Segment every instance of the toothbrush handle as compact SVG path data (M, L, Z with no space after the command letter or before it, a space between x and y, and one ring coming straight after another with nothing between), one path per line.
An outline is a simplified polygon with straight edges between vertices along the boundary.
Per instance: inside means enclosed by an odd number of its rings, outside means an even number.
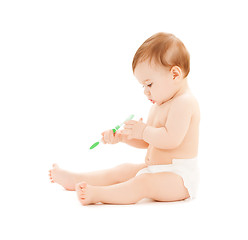
M115 128L111 130L113 130L113 133L115 133L124 123L125 122L132 119L134 116L135 115L130 115L126 120L119 125L115 126Z
M114 129L112 129L114 134L121 126L122 125L117 125L117 127L116 125Z

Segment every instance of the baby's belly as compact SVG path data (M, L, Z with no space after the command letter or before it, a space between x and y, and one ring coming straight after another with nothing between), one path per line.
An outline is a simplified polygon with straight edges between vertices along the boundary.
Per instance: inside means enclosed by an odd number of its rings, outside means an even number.
M173 156L176 156L172 152L168 150L160 149L154 147L150 145L148 148L145 160L145 162L147 165L151 165L170 164L172 163L172 159L176 157Z

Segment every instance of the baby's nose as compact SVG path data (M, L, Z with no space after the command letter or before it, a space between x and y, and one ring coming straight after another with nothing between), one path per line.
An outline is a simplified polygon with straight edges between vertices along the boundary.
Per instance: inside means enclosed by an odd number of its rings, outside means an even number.
M150 93L149 89L147 88L144 89L144 94L147 95L151 94Z

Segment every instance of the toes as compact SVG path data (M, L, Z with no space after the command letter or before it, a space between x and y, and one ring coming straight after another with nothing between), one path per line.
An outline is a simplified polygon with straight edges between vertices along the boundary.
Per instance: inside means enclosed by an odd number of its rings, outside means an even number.
M80 201L83 200L85 200L86 197L82 195L80 197Z
M52 164L53 168L59 168L58 164L53 164L53 166Z
M84 192L87 186L87 183L83 182L79 183L75 185L76 190L80 192Z
M84 195L85 194L86 186L87 188L87 183L83 182L81 183L80 183L76 185L76 189L79 195Z
M76 185L75 183L75 188L78 192L80 189L80 184L78 183Z
M80 196L82 193L81 189L80 184L76 184L75 186L75 190L76 190L78 196Z
M87 183L85 182L83 182L79 184L80 187L82 191L85 190L86 186L87 188Z
M51 170L49 170L49 174L48 175L50 179L51 183L54 183L53 179L51 175Z
M52 177L50 175L50 180L53 184L54 182L54 181Z
M84 205L84 202L86 198L86 194L85 192L87 185L87 183L83 182L82 183L76 184L76 189L78 197L79 200L82 205Z

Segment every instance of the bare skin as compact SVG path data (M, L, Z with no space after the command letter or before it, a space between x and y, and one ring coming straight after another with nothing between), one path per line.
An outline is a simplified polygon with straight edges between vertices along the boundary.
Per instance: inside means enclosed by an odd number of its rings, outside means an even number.
M183 179L178 175L170 172L154 173L146 173L136 176L137 172L148 165L171 164L173 159L182 159L193 158L197 156L198 146L198 132L200 117L198 103L188 88L187 79L184 78L180 68L174 67L169 71L159 67L150 65L146 61L138 64L134 73L136 77L141 84L145 84L145 94L154 104L151 108L146 125L141 121L133 121L126 123L124 129L117 134L120 141L134 147L147 149L145 163L141 164L123 164L114 168L90 173L74 174L61 169L56 165L49 171L49 175L52 182L56 182L68 190L75 190L79 200L82 205L94 204L99 202L113 204L132 204L137 202L144 198L149 198L158 201L177 201L189 198L189 193L187 189L184 185ZM103 134L103 140L107 143L116 143L114 134L113 136L109 130L108 134Z
M63 182L67 181L64 186L61 182L57 182L68 190L71 190L75 190L79 200L82 205L94 204L100 202L110 204L133 204L144 198L149 198L158 201L177 201L185 199L189 197L188 191L184 186L182 178L174 173L168 173L144 174L137 176L135 176L137 172L147 166L144 164L123 164L111 169L101 171L103 172L98 172L81 175L81 178L86 177L89 181L80 181L69 189L67 189L68 184L71 184L71 186L75 183L73 179L73 173L69 173L70 177L68 179L68 172L58 168L55 165L55 169L59 172L56 171L50 175L51 181L55 182L52 176L57 177L57 172L59 175ZM105 179L105 182L101 182L102 176L105 175L108 171L109 176L119 176L119 178L113 179L109 178ZM123 174L128 172L130 169L129 173L124 176ZM88 183L94 183L97 185L92 185ZM118 181L121 183L116 183Z
M180 176L172 173L158 173L154 174L146 173L133 178L125 182L109 186L94 186L90 185L85 182L82 182L76 185L76 189L77 195L79 200L82 205L94 204L99 202L103 203L112 204L134 204L144 198L148 198L152 199L156 201L162 201L166 202L183 200L188 198L189 196L187 189L184 187L183 182Z
M86 182L91 185L98 186L106 186L115 184L123 182L128 180L136 175L138 171L147 166L144 164L137 164L125 163L127 164L122 164L115 167L111 169L102 170L88 173L76 173L70 172L60 168L57 164L53 164L53 169L49 170L49 176L52 183L57 183L64 187L67 190L72 191L76 191L76 184L82 182Z
M60 168L59 167L57 164L53 164L53 169L49 170L49 174L51 182L53 183L57 183L63 186L66 190L70 191L74 191L75 189L75 184L80 181L80 178L78 174L67 171Z

